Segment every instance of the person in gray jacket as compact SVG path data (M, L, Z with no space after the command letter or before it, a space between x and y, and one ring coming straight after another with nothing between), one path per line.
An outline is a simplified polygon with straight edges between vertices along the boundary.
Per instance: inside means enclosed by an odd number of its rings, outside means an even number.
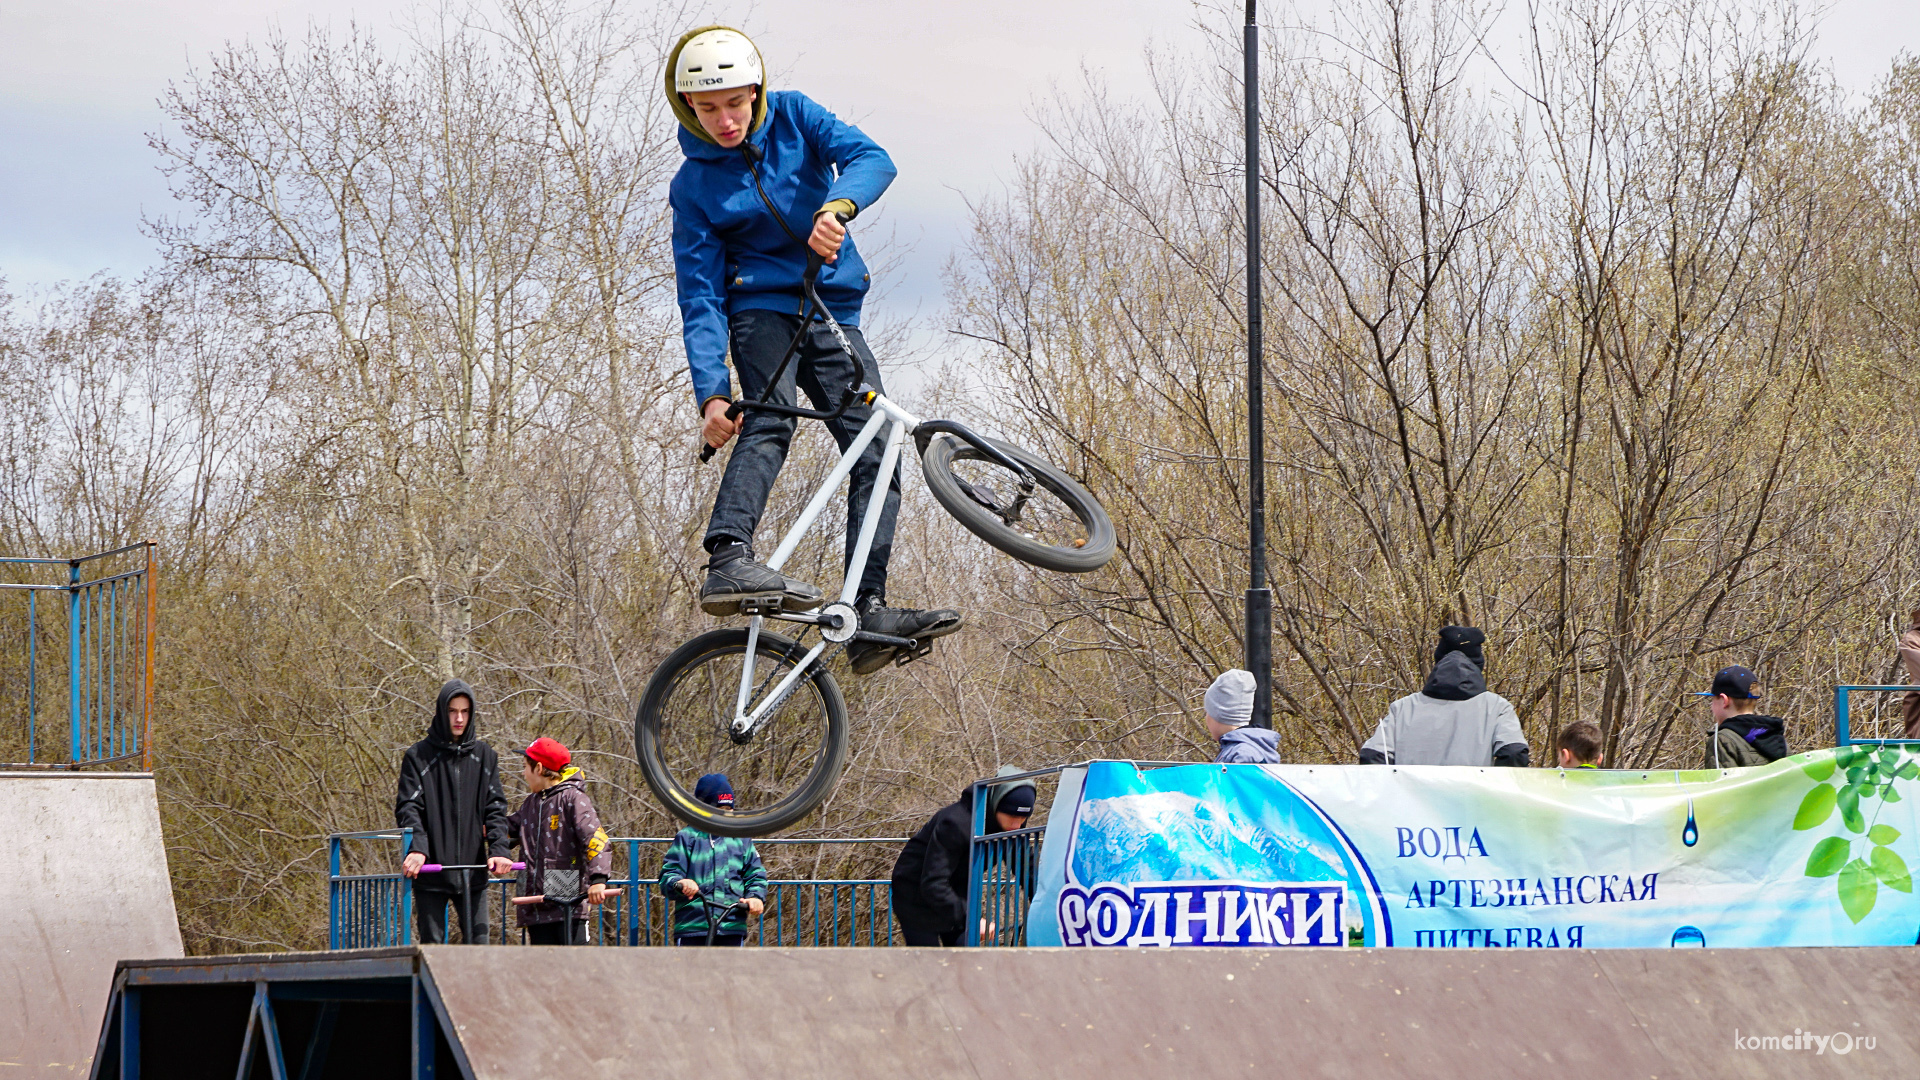
M1222 673L1206 691L1203 704L1207 731L1221 745L1215 763L1279 764L1281 760L1277 747L1277 734L1274 730L1250 726L1256 685L1252 674L1246 670L1234 669Z
M1513 705L1504 697L1487 691L1484 676L1484 632L1472 627L1450 626L1441 629L1435 653L1435 664L1422 690L1395 701L1359 753L1360 764L1504 766L1526 767L1531 754Z

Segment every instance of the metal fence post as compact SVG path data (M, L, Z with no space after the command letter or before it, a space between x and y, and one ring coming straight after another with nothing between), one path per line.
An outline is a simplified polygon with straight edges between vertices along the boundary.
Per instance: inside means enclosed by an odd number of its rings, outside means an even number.
M143 672L144 694L140 743L143 771L152 771L152 732L154 705L154 685L157 639L156 542L149 539L146 543L146 569L142 580L146 611L144 641L144 657Z
M37 761L36 750L37 722L37 591L27 591L28 611L28 655L29 659L27 680L28 692L28 737L29 745L27 761L31 763Z
M410 883L403 878L401 882L401 924L398 942L402 945L413 945L413 912L412 908L414 891ZM411 840L412 828L402 828L402 843L401 852L403 860L411 848Z
M1836 746L1842 746L1850 744L1849 687L1844 685L1836 685L1835 690L1835 712Z
M980 942L980 929L982 890L984 886L984 873L985 851L981 844L986 818L985 799L992 788L983 782L973 784L972 812L973 820L969 842L969 884L967 900L967 924L965 928L965 941L968 946L978 946Z
M80 576L80 564L77 559L69 561L69 701L70 723L70 758L77 764L83 760L81 671L82 659Z
M329 900L330 914L329 949L336 950L341 949L341 883L339 879L341 872L341 850L342 840L338 835L329 837Z

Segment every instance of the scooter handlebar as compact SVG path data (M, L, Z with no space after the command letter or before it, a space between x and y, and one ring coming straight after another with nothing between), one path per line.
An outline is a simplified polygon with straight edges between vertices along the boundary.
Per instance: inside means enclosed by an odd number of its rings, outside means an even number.
M546 897L542 894L516 897L512 898L514 904L522 906L546 902ZM603 899L620 895L624 890L616 887L604 890L602 895Z
M429 863L422 865L418 872L423 873L431 873L449 870L461 870L488 869L487 864L475 864L453 865ZM518 870L525 869L527 865L523 862L514 862L511 869Z

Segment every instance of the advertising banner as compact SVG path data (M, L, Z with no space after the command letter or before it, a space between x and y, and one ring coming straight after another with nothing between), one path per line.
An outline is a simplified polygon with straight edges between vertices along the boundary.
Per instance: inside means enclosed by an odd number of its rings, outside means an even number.
M1920 862L1920 761L1906 749L1853 746L1798 755L1763 768L1674 772L1449 767L1197 765L1142 769L1125 762L1099 762L1063 773L1043 845L1028 926L1028 944L1078 947L1287 946L1506 947L1510 948L1915 945L1920 915L1909 868Z

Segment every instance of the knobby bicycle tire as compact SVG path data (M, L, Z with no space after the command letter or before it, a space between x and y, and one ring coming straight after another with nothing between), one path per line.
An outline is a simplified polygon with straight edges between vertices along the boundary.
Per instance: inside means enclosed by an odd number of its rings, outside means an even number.
M680 646L662 662L651 678L634 720L636 756L646 783L663 806L681 820L713 835L748 837L765 835L794 824L818 807L832 791L846 762L849 745L849 727L844 697L825 665L819 665L803 679L817 689L825 718L824 746L802 784L766 808L751 812L726 811L697 801L690 786L698 777L675 777L662 752L661 727L664 711L683 678L711 660L735 653L744 654L749 632L746 627L729 627L706 632ZM797 662L806 652L797 642L761 629L755 652L771 661ZM804 687L798 685L780 708L788 708Z
M1011 526L967 494L953 470L955 460L987 461L987 457L968 443L944 436L932 439L922 457L923 472L929 489L939 503L968 530L1000 551L1035 566L1066 573L1084 573L1099 569L1109 561L1116 547L1114 528L1105 510L1087 490L1055 466L1027 450L999 440L984 440L1027 468L1039 486L1054 495L1078 519L1086 534L1083 546L1073 547L1042 543Z

